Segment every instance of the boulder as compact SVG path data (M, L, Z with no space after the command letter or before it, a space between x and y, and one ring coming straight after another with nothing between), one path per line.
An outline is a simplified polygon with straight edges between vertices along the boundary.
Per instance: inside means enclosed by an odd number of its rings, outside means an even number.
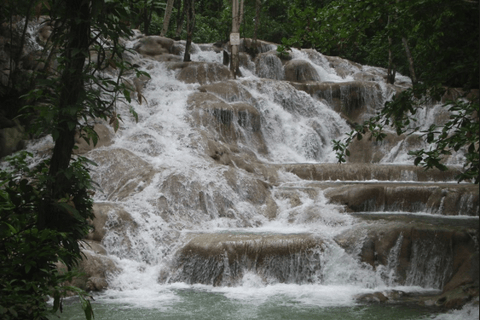
M343 58L335 56L324 56L327 61L329 62L329 66L334 69L337 74L343 78L346 78L347 76L351 76L356 73L361 71L363 67L359 64Z
M246 52L251 52L253 51L257 53L263 53L271 51L276 49L278 45L274 43L261 40L257 39L256 44L254 43L253 39L249 38L242 38L240 41L240 50Z
M368 82L355 81L351 82L327 83L310 82L308 83L291 83L295 88L306 92L316 99L325 100L334 110L342 115L348 121L352 123L361 123L366 120L375 115L376 111L383 107L384 102L380 85L375 82Z
M216 82L225 81L233 78L231 71L225 66L223 64L206 62L180 62L178 63L171 63L168 67L173 70L179 70L176 77L177 79L186 83L198 83L202 85Z
M277 51L270 51L265 53L259 54L255 59L256 75L261 78L264 78L276 80L285 80L285 73L282 61L277 55Z
M53 30L52 26L50 24L46 23L44 23L39 29L37 35L37 40L40 45L45 46Z
M136 225L131 216L122 206L114 203L94 203L93 208L95 218L90 222L92 229L90 233L88 234L87 239L91 241L102 242L108 230L111 230L119 233L123 232L130 227L135 227Z
M229 80L210 84L202 85L197 89L201 92L207 92L212 93L219 97L227 102L246 102L254 106L257 102L256 100L247 89L236 81Z
M120 269L114 260L109 257L102 254L98 254L89 250L83 250L84 257L79 263L77 269L80 275L74 278L69 284L77 287L86 291L101 291L107 289L108 285L108 278L113 275L120 272ZM62 264L58 262L57 269L61 273L66 271L66 267Z
M470 236L471 232L478 234L478 229L469 229L464 226L452 226L449 221L435 224L426 223L411 217L402 222L402 218L398 217L390 221L379 220L374 224L356 226L335 237L335 241L349 253L357 252L361 261L371 266L388 285L415 285L442 290L447 293L460 285L470 284L478 286L478 253L475 248L475 240ZM476 269L471 266L476 263Z
M0 158L11 154L24 148L25 146L25 131L23 127L16 120L13 127L0 128Z
M155 172L150 164L126 149L117 148L115 149L96 149L89 152L88 157L98 165L92 173L92 179L98 183L104 194L100 197L106 200L121 200L133 196L144 189L152 180Z
M230 144L233 148L238 149L240 144L247 145L252 148L263 154L267 151L261 130L260 132L261 118L259 111L248 103L240 102L228 103L211 93L207 92L195 92L189 96L188 104L192 111L192 120L196 126L206 130L206 139L214 140L218 140L224 143ZM216 90L217 84L207 86L207 88L203 87L202 91L208 90L222 92L222 85Z
M286 63L284 67L285 73L285 80L293 82L298 82L302 83L307 82L312 82L310 81L317 82L321 80L321 79L314 67L313 68L312 64L305 60L291 60Z
M140 38L134 46L134 50L145 56L150 57L155 57L164 54L172 53L172 47L174 44L174 40L168 38L157 36L145 36L147 37Z

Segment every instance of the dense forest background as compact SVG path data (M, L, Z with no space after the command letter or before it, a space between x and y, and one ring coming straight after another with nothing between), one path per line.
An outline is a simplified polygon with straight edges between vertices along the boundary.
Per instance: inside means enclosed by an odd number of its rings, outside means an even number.
M402 39L406 40L409 45L411 57L415 63L416 78L421 81L442 81L446 86L478 88L479 40L479 18L478 1L463 0L459 1L437 0L407 1L301 0L270 0L266 1L244 0L244 16L240 28L241 37L253 38L256 32L258 39L300 48L313 48L324 54L338 56L360 63L388 68L390 58L397 71L408 76L410 68ZM197 43L209 43L219 41L227 42L231 31L231 0L196 0L195 5L196 24L193 41ZM131 25L139 28L146 34L160 34L163 25L164 9L160 2L150 1L148 24L140 11L132 15ZM167 37L186 40L186 31L178 32L177 26L183 22L184 14L181 0L175 0ZM259 29L255 31L255 21L259 7Z
M290 47L313 48L326 55L336 55L363 64L384 67L411 77L414 82L440 83L446 86L470 89L479 87L479 16L478 1L471 0L451 1L445 0L389 1L369 0L365 1L343 0L244 0L244 15L240 27L241 37L262 39ZM137 28L147 35L162 35L174 39L186 39L186 8L191 1L194 5L195 23L192 41L196 43L228 42L232 24L232 9L231 0L173 0L168 28L162 32L168 0L112 0L105 3L118 3L127 10L125 23L131 28ZM11 17L48 14L47 1L18 0L15 6L9 5L9 1L5 0L0 5L0 21L8 24ZM7 90L0 87L0 94Z

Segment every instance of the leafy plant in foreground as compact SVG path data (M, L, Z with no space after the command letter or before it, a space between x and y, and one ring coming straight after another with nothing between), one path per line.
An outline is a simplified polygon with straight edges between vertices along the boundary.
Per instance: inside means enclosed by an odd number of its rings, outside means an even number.
M87 319L91 319L93 312L89 301L85 292L77 288L62 285L65 281L70 281L76 274L72 271L78 260L80 254L71 248L73 233L85 236L90 228L85 222L86 217L92 217L91 207L92 201L82 197L75 203L69 199L61 199L57 204L58 208L63 211L74 226L74 230L62 230L42 227L39 222L40 212L45 208L44 204L47 190L46 184L48 180L48 161L44 161L31 169L27 164L27 159L31 154L23 152L6 159L6 166L0 170L0 243L0 315L2 319L48 319L48 316L62 308L62 298L69 290L80 294ZM69 191L73 194L77 194L86 188L91 188L89 174L85 175L85 158L78 158L73 162L71 171L73 183ZM62 274L57 271L56 265L59 261L65 264L70 270ZM45 299L50 295L53 299L53 305L49 307ZM85 210L76 209L83 206Z

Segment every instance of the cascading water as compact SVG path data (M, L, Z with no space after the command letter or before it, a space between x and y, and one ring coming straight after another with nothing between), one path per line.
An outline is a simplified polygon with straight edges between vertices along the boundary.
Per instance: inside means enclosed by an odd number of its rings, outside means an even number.
M309 319L321 316L330 319L367 319L378 313L383 318L419 318L428 311L374 306L366 311L357 299L362 295L366 300L400 291L408 295L438 293L451 273L452 264L440 243L432 250L428 240L419 239L413 245L412 263L405 264L401 254L408 242L404 225L399 225L384 249L385 257L369 257L369 248L382 246L372 236L385 237L382 224L361 220L344 212L344 206L330 203L324 194L325 187L314 187L287 170L277 169L286 163L295 164L335 162L331 142L349 131L349 126L333 106L337 98L340 107L367 108L367 114L381 106L392 94L384 84L358 85L357 77L374 68L347 64L338 73L331 65L340 65L313 51L294 51L292 60L311 67L315 82L331 87L320 97L313 85L282 81L286 75L281 59L266 52L257 61L257 75L251 71L251 61L241 68L244 78L216 82L223 54L196 46L191 59L204 62L192 71L172 62L160 62L137 57L137 62L152 76L143 91L144 103L133 103L138 116L138 124L126 116L111 145L92 150L86 155L99 165L93 169L93 177L104 190L95 195L96 220L103 220L101 243L116 267L107 274L108 288L95 296L99 319L137 318L142 319ZM181 73L197 77L210 72L216 73L201 84L177 79ZM403 151L397 150L395 155L386 154L383 162L406 160ZM118 112L128 114L128 106L120 106ZM372 82L382 78L371 71ZM45 147L37 143L32 149ZM443 269L432 273L438 265ZM220 65L211 69L211 62Z

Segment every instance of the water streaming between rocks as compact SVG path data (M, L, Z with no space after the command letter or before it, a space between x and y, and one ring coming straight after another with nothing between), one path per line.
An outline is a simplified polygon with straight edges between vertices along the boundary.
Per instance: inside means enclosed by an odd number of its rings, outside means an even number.
M291 59L282 61L272 50L275 45L261 42L261 54L253 62L247 54L242 55L242 77L234 81L222 61L222 49L213 45L194 45L191 64L179 61L182 44L169 39L150 37L133 41L130 45L143 55L129 57L151 74L151 80L142 82L144 103L133 102L140 122L128 118L128 106L119 106L124 121L116 134L99 121L100 143L94 150L82 144L79 150L98 164L92 174L103 190L95 195L96 230L89 237L82 286L96 290L94 308L97 319L415 319L435 317L439 319L478 319L478 302L459 311L437 315L440 311L431 307L449 300L440 296L446 288L456 289L466 278L479 282L470 272L478 267L478 244L475 240L475 229L478 235L478 186L453 183L454 173L427 172L411 166L407 151L422 144L416 135L401 140L392 134L382 144L364 140L351 147L356 150L348 165L336 165L331 143L350 130L347 122L359 122L374 114L395 92L409 86L409 78L398 75L395 87L384 82L385 70L356 64L336 57L327 57L311 50L293 51ZM424 128L443 117L437 106L432 105L418 117ZM40 153L51 148L51 141L47 138L29 145L30 150ZM81 319L81 313L73 306L66 306L65 319ZM146 50L152 46L166 49L160 54ZM448 160L453 169L462 157Z

